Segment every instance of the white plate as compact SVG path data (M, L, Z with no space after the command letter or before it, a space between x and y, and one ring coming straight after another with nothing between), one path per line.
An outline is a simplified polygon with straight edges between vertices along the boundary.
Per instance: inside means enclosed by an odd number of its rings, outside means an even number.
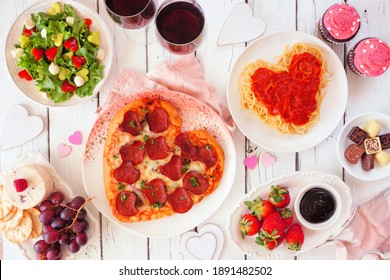
M375 120L381 125L382 129L379 135L387 133L390 133L390 116L383 113L375 112L366 112L357 115L350 119L346 123L341 130L338 137L337 146L337 152L339 160L344 169L350 174L355 177L361 180L367 181L371 181L383 179L390 176L390 162L386 165L382 166L375 165L373 170L368 171L364 171L361 166L360 160L356 165L349 163L344 156L344 152L350 144L354 144L347 136L348 134L354 126L358 126L362 129L368 121ZM390 149L386 151L390 153Z
M14 44L19 44L19 37L22 33L25 20L30 17L31 13L46 12L51 7L54 2L50 1L39 2L29 7L21 14L18 17L11 27L8 34L5 46L5 55L7 67L10 75L15 84L25 96L39 104L49 107L62 107L76 104L91 98L97 94L105 82L108 76L111 67L113 54L112 51L112 41L105 23L98 14L89 8L77 2L68 0L58 2L63 6L63 4L69 4L73 7L80 18L89 18L92 20L91 31L100 31L100 48L104 51L105 55L101 64L104 65L103 76L102 80L97 84L91 96L81 98L76 95L64 102L59 103L55 103L44 95L42 92L38 91L35 85L35 81L27 81L18 77L18 73L21 69L17 66L17 62L10 52L14 48Z
M297 172L274 179L262 184L249 192L242 198L238 202L233 209L229 216L227 226L227 231L229 239L238 249L242 253L255 257L278 258L284 258L294 256L308 251L321 245L333 236L339 233L350 218L352 211L352 199L349 187L337 176L316 171L308 172ZM331 185L339 191L342 202L342 209L338 220L331 226L324 230L312 230L302 227L305 235L305 239L300 251L296 252L289 250L284 242L272 251L269 251L263 247L255 243L256 236L247 237L243 240L240 233L239 223L242 214L249 213L248 207L244 205L244 201L253 200L259 196L266 199L272 185L283 184L289 188L291 199L291 203L287 206L295 213L294 202L295 198L301 188L311 183L323 183ZM293 222L298 222L295 216Z
M72 190L69 186L58 174L54 167L38 152L28 152L16 160L11 169L32 164L36 164L44 168L49 173L54 185L54 191L61 191L64 195L66 202L71 200L75 196ZM96 233L98 229L98 222L91 214L91 213L87 204L85 207L88 213L86 220L88 221L89 227L87 232L88 238L88 242L84 247L83 245L78 253L70 253L66 247L67 246L61 246L61 259L84 259L95 258L98 253L98 249L94 244L99 244L99 237ZM25 258L35 260L36 258L36 254L33 248L36 241L42 239L42 236L17 244Z
M188 95L177 92L169 91L156 91L152 92L144 92L132 95L115 103L105 110L96 121L88 138L86 146L83 168L83 174L84 184L87 194L96 198L92 201L101 213L114 222L133 232L144 236L158 238L163 238L176 236L197 226L203 222L215 212L225 200L231 189L235 175L236 161L235 147L230 133L225 124L215 111L200 101ZM181 214L175 214L169 217L150 221L131 223L123 223L116 219L113 215L106 196L103 178L103 152L107 130L110 121L117 111L130 102L143 96L159 98L171 102L180 110L180 114L183 120L182 129L184 131L201 128L205 128L210 131L221 145L225 154L225 161L224 172L219 185L215 191L200 202L194 205L187 213Z
M348 86L346 74L343 66L335 52L329 46L319 39L306 33L298 32L281 32L262 37L251 44L244 50L237 60L230 74L228 83L227 100L233 118L239 129L252 141L259 146L267 150L275 152L298 152L312 147L318 144L330 135L337 126L342 118L346 107L348 95ZM256 115L242 106L240 100L241 94L238 86L238 82L240 74L246 65L258 59L277 62L275 57L281 55L284 51L286 46L299 42L314 44L322 48L324 51L330 72L334 74L330 78L329 84L325 89L327 93L321 106L320 117L319 122L304 135L299 135L283 134L272 128L268 127L261 122Z

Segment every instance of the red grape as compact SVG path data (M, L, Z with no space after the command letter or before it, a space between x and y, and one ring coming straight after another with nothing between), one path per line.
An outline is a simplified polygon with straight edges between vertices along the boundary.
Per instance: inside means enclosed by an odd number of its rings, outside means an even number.
M68 246L68 250L72 253L76 253L80 250L81 246L79 245L75 239L72 239L69 244Z
M61 203L62 203L62 202L64 198L64 197L63 193L62 193L58 191L51 193L49 197L49 200L53 203L51 204L57 205Z
M85 202L86 201L84 197L80 196L77 196L73 198L70 204L71 207L75 209L79 209Z
M81 246L82 246L86 245L88 241L88 237L86 233L87 232L81 232L77 233L77 234L75 238L76 242Z
M48 232L43 234L43 239L46 243L51 244L55 243L60 240L61 235L59 231L55 229L53 229L49 231Z
M55 215L55 212L51 209L46 209L42 211L41 212L39 218L39 219L42 224L46 224L51 222L53 219Z
M60 256L60 249L55 247L50 248L46 253L46 256L48 260L55 260L59 258Z
M37 253L42 253L46 252L49 248L50 247L48 243L47 244L44 240L41 240L37 241L34 245L34 251Z

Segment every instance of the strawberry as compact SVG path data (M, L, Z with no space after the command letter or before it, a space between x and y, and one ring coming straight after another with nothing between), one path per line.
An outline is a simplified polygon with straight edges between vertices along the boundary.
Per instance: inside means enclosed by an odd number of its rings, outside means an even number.
M261 197L257 197L255 200L251 201L245 201L244 203L247 207L248 205L248 209L251 210L254 215L256 215L259 220L263 219L272 213L276 211L275 210L271 203L267 200L262 199Z
M241 235L244 240L245 236L252 236L258 233L260 229L261 225L261 223L258 218L254 215L250 214L246 214L242 216L241 215L240 225L240 229Z
M87 29L90 30L90 27L92 23L92 20L90 18L86 18L84 19Z
M283 220L281 216L278 212L274 212L265 218L259 233L258 237L256 237L256 244L263 246L268 250L272 250L276 248L283 240L285 236L285 231L284 233L285 228Z
M63 46L67 49L71 50L71 51L75 52L79 49L78 44L78 40L75 38L74 37L67 39L63 44Z
M64 93L66 93L70 91L70 92L74 92L77 88L77 87L71 84L66 80L65 80L61 88Z
M272 185L271 188L271 192L269 195L269 200L272 205L278 208L283 208L287 206L290 202L290 196L288 188L283 186L277 185L276 186Z
M36 28L35 27L31 29L24 28L26 29L23 30L23 34L28 37L32 35L32 33L35 33L36 32Z
M284 223L286 229L290 227L293 222L293 218L294 216L293 211L289 208L282 208L284 209L279 209L278 213L279 212L280 213Z
M44 54L44 50L39 48L33 48L31 51L31 53L34 57L36 61L38 61L42 58Z
M21 178L19 179L15 179L13 183L16 191L19 192L21 192L25 190L26 188L27 190L28 185L28 181L25 179Z
M75 56L75 55L71 57L73 64L74 67L78 69L78 68L82 68L81 67L86 61L86 59L82 56Z
M24 69L20 71L19 70L18 75L19 77L24 79L28 81L34 80L33 79L31 75L30 75L26 69Z
M54 46L50 48L45 51L46 56L49 61L53 61L54 60L56 55L58 51L58 48L55 46Z
M302 245L304 242L304 233L300 224L295 223L288 229L286 233L285 240L288 245L288 249L295 251L299 251L300 250Z

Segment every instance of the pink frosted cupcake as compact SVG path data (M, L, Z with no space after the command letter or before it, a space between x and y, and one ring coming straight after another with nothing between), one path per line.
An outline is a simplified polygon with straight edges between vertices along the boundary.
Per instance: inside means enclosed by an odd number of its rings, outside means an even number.
M348 53L348 64L352 71L359 75L370 77L375 77L381 75L389 68L390 64L390 48L388 44L378 38L370 37L371 38L366 38L357 43Z
M360 28L360 17L358 13L355 8L347 4L339 3L340 4L335 4L328 8L319 22L319 30L322 37L327 41L332 43L341 44L345 43L351 40L357 33Z

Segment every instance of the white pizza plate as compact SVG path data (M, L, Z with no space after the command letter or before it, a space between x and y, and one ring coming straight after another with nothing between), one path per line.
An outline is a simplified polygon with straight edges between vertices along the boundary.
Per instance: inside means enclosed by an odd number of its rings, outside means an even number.
M80 18L89 18L92 20L91 31L100 31L100 47L104 52L104 57L101 63L104 67L102 80L95 87L92 95L82 98L75 95L65 102L56 103L51 100L43 93L37 90L34 81L27 81L19 77L18 73L21 69L17 66L17 62L11 52L13 49L15 44L19 44L19 38L22 32L25 21L32 14L40 12L47 12L54 2L55 1L45 1L34 4L21 13L10 28L5 45L5 57L8 70L12 79L15 84L24 95L36 103L49 107L63 107L77 104L96 96L108 77L112 62L113 57L111 36L105 23L102 19L99 14L87 7L75 1L68 0L58 1L63 8L63 4L69 4L73 7Z
M28 152L16 160L9 172L14 169L23 166L34 164L36 164L44 168L49 174L54 184L54 191L61 191L64 195L64 201L67 202L69 201L78 194L74 194L72 190L69 186L60 176L52 165L44 157L40 152ZM98 225L98 221L92 216L88 205L84 206L88 213L86 220L88 221L89 225L87 232L88 238L88 242L84 247L83 245L78 253L70 253L66 247L67 246L61 246L61 259L95 259L98 253L98 249L94 244L99 244ZM36 258L36 253L33 248L36 241L42 239L42 235L37 237L15 245L20 248L21 252L25 258L35 260ZM1 176L7 176L4 171Z
M234 144L230 133L226 125L215 111L205 104L197 99L182 93L171 91L160 91L141 92L124 98L109 106L99 117L96 121L91 131L87 141L84 157L83 172L83 176L84 184L87 194L96 198L92 202L101 213L114 222L133 232L143 236L158 238L163 238L176 236L197 226L203 222L215 212L225 200L231 189L235 175L236 161L236 156ZM103 153L106 134L110 121L116 113L124 106L132 101L142 97L147 97L160 98L170 102L178 108L183 121L182 130L185 131L196 129L205 128L213 135L223 148L225 157L224 170L220 183L216 190L200 202L194 205L187 213L181 214L177 214L164 218L155 220L132 223L127 223L121 222L113 215L106 196L103 178Z
M355 125L363 129L366 123L371 120L374 120L378 122L382 128L379 134L380 135L387 133L390 133L390 116L386 114L378 112L366 112L357 115L349 119L343 127L340 132L338 137L337 146L337 152L338 158L341 164L346 171L354 177L366 181L371 181L380 180L390 176L390 163L383 166L379 166L378 164L374 163L374 168L369 171L363 171L360 160L355 166L345 159L344 153L347 148L350 144L355 144L348 137L349 133ZM390 149L385 151L390 152Z
M345 70L340 60L336 54L328 45L318 38L306 33L298 32L280 32L259 38L248 46L240 55L234 65L230 74L228 83L227 96L228 105L234 120L238 128L252 141L259 146L269 151L285 153L292 152L297 152L311 148L318 144L329 136L334 130L342 119L346 107L348 96L348 84ZM238 84L240 74L246 65L260 59L277 63L277 57L284 52L286 47L299 42L313 44L321 48L324 52L328 66L329 72L333 73L325 90L326 94L321 106L319 122L304 135L292 134L282 134L275 129L267 126L260 121L259 118L250 111L244 108L241 103L241 95Z
M233 243L240 252L254 257L275 259L279 259L298 255L320 246L332 237L338 234L349 220L351 216L353 204L350 189L340 178L334 175L324 173L317 171L301 171L275 178L268 181L253 189L238 201L229 215L227 226L227 232L229 240ZM272 185L276 185L281 184L288 187L291 197L291 201L288 206L295 214L294 201L301 188L314 183L322 183L332 185L339 193L341 197L342 205L341 213L337 221L331 226L323 230L311 230L302 226L305 235L305 239L300 251L295 252L288 249L285 241L272 251L268 250L261 246L255 243L256 236L248 236L243 239L241 238L239 222L242 215L250 212L244 202L253 200L259 196L267 200ZM298 222L294 215L294 224Z

